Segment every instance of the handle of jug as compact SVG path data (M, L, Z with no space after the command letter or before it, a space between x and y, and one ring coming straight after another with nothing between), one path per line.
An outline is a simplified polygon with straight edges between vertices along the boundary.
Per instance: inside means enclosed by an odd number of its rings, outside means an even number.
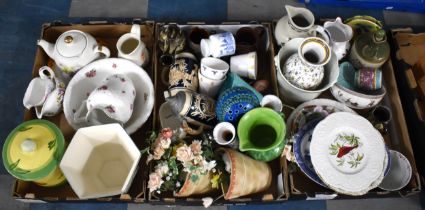
M198 135L202 133L204 129L204 126L200 126L196 129L192 128L185 119L184 121L183 119L182 126L182 127L185 133L192 135Z

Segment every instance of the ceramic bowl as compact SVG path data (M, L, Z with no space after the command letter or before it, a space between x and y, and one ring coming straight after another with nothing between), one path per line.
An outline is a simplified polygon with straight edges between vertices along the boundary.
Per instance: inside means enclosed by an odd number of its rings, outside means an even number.
M216 105L216 116L220 122L229 122L235 125L238 121L242 115L254 108L260 106L260 102L256 96L252 91L247 88L243 87L233 87L222 92L218 98Z
M109 124L105 125L95 126L78 129L67 149L60 163L60 168L74 191L80 199L85 199L109 196L126 193L130 186L136 172L141 154L134 142L119 124Z
M79 122L74 119L74 116L76 112L81 105L83 101L87 99L91 92L101 85L102 81L108 77L118 72L130 78L135 87L136 92L134 93L136 96L134 100L133 112L130 118L123 126L127 133L132 134L145 123L151 114L154 104L154 89L152 81L146 71L132 62L124 59L116 58L108 58L93 62L83 68L76 73L69 83L66 90L63 103L64 112L66 119L71 126L76 130L83 127L94 125L86 122Z
M391 165L387 175L384 178L382 182L379 186L380 189L391 191L397 191L401 189L406 186L409 182L411 178L412 174L412 169L409 160L402 154L401 153L394 150L390 150L390 153Z
M338 59L333 51L330 60L324 67L324 77L321 83L316 90L305 90L297 87L292 84L287 80L283 74L282 69L285 62L291 55L298 53L298 49L304 38L294 38L285 44L279 51L278 55L274 58L277 71L279 88L279 92L287 99L294 102L303 102L311 100L319 96L323 92L328 89L336 83L338 78L339 73L338 64Z
M337 83L330 89L333 96L339 101L343 103L347 106L356 109L364 109L373 107L377 105L384 97L386 93L386 89L383 85L381 89L375 91L371 91L366 94L357 90L354 85L354 75L355 69L349 62L345 62L340 65L340 72Z

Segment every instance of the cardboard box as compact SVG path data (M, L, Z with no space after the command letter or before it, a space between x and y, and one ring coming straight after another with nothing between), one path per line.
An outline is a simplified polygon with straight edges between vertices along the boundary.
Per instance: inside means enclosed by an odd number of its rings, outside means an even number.
M403 197L419 193L421 189L420 178L415 161L404 114L399 95L393 69L390 60L384 64L382 72L385 86L387 90L387 94L381 103L391 108L392 114L392 120L390 121L388 134L383 135L385 142L389 149L396 150L400 152L406 156L410 162L412 167L412 176L408 185L399 191L385 191L378 188L373 189L363 196L352 196L340 194L319 185L312 181L300 170L295 162L288 162L290 170L289 174L290 184L290 198L299 199L330 199L371 198L394 197ZM330 98L336 100L330 95L329 90L319 96L319 98ZM368 112L367 110L354 110L363 116L367 116Z
M139 169L127 194L104 198L85 200L80 200L73 191L69 184L50 188L41 187L33 183L19 180L16 181L12 191L12 197L19 200L32 201L44 201L53 202L58 201L62 202L66 201L105 202L145 202L145 179L147 175L145 160L140 161ZM150 53L153 53L154 39L154 22L141 22L139 19L132 22L124 23L117 23L97 22L85 24L68 24L58 23L46 24L42 25L41 38L54 43L57 38L64 32L70 30L80 30L88 33L95 37L98 43L107 47L111 52L111 57L117 57L116 43L119 37L130 31L133 22L141 25L141 36L142 40L146 45ZM66 142L69 143L73 136L75 131L67 122L63 113L61 113L53 117L49 117L43 118L54 123L60 128L64 135ZM151 116L148 120L138 131L131 135L131 137L139 149L146 147L144 144L147 132L152 130L153 122L153 112ZM41 66L48 65L52 66L53 62L39 46L36 52L35 60L32 72L33 77L38 76L38 70ZM36 119L35 110L25 110L24 120ZM144 68L153 79L153 63L152 61Z
M264 27L266 33L261 38L261 46L258 52L257 50L258 60L258 79L265 79L270 82L269 93L274 94L278 94L276 74L273 57L275 53L272 43L271 23L251 24L233 23L225 23L218 25L207 25L203 23L190 23L183 25L179 25L186 35L187 35L192 27L200 27L212 31L229 31L235 34L238 29L242 27ZM267 191L244 197L239 198L229 201L224 200L221 192L211 195L209 195L215 199L213 205L227 205L270 202L279 202L287 200L288 196L288 180L286 166L286 162L284 158L279 158L269 163L272 168L273 179L271 187ZM171 205L202 205L202 197L206 197L207 195L185 198L175 198L170 191L170 193L160 193L162 194L149 193L148 199L150 203L154 204ZM165 102L163 93L167 88L161 81L160 77L162 68L163 68L159 62L160 51L157 45L155 48L155 85L156 95L155 116L159 115L159 108L161 104ZM159 28L167 24L163 23L157 23L155 34L159 34ZM157 117L154 121L156 130L160 129L160 123ZM158 37L155 37L155 43L157 43Z

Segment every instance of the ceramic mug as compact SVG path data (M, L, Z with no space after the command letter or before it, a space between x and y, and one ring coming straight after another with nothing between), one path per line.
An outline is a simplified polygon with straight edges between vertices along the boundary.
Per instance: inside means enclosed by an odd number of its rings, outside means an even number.
M257 53L255 52L251 52L249 53L240 55L232 56L230 59L230 66L231 72L233 72L239 75L239 76L244 77L255 80L257 77Z
M376 129L382 133L386 133L388 130L388 125L392 118L391 109L390 111L389 107L381 105L379 105L375 107L369 115L368 120L373 124Z
M166 86L167 84L171 95L173 96L178 92L183 90L183 91L187 90L196 92L198 88L198 66L196 58L193 54L187 52L176 54L173 64L168 68L163 69L161 73L162 81ZM168 72L168 80L165 78Z
M239 54L245 54L250 52L257 51L259 46L260 40L261 35L264 33L264 28L262 27L250 28L252 27L241 27L236 33L235 39L236 43L236 53Z
M203 57L210 57L208 56L217 57L221 57L235 54L236 48L236 44L235 39L232 33L230 32L225 32L218 34L211 35L210 34L209 39L202 39L200 44L201 50Z
M116 45L118 52L118 57L126 59L131 61L135 63L140 66L141 66L148 63L149 59L149 54L147 49L146 46L141 39L141 34L140 25L138 24L133 24L132 28L130 33L127 33L121 36L118 40Z
M220 145L227 146L237 149L238 147L237 139L236 134L236 130L234 126L231 123L227 122L222 122L217 124L214 128L213 132L213 136L216 143Z
M211 79L203 75L202 71L199 75L198 73L199 83L199 93L206 95L207 95L212 98L215 98L219 90L224 83L227 78L226 76L223 78L219 80Z
M229 65L227 63L222 60L217 58L208 57L206 58L202 58L201 61L201 74L210 79L215 80L221 80L226 77L226 75L229 69Z
M183 126L188 128L188 124L192 124L200 127L199 128L198 131L206 128L210 129L214 125L216 124L215 101L209 97L204 95L193 92L185 91L179 91L175 96L170 96L168 92L164 92L165 98L169 104L173 113L180 115L184 119Z
M260 104L263 108L264 107L270 108L277 112L281 112L283 108L283 104L279 97L278 97L274 95L265 95L261 101Z
M132 80L128 76L121 74L114 74L104 79L99 87L97 88L88 96L86 104L87 108L85 119L96 118L90 115L94 114L98 117L103 116L102 118L97 118L97 119L101 124L105 124L113 122L124 124L129 120L133 112L134 101L136 94L134 86ZM105 119L107 120L100 120Z
M382 72L380 69L364 68L356 71L354 77L355 84L358 88L366 90L377 90L381 88L382 86Z
M189 46L196 55L201 55L200 43L202 39L206 39L209 37L210 33L206 30L202 28L198 27L195 27L191 29L188 36Z

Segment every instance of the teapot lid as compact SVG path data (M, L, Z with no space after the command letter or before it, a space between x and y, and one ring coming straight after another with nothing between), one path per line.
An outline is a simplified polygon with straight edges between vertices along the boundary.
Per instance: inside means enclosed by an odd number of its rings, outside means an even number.
M4 165L8 172L15 177L22 180L31 181L38 180L45 177L56 169L64 153L65 147L64 138L59 128L54 124L46 120L41 120L37 119L33 120L27 121L17 126L8 136L4 144L2 155Z
M87 45L87 39L85 34L81 31L76 30L72 30L64 33L57 39L56 44L56 45L58 52L61 56L68 57L72 57L79 56L85 49Z

